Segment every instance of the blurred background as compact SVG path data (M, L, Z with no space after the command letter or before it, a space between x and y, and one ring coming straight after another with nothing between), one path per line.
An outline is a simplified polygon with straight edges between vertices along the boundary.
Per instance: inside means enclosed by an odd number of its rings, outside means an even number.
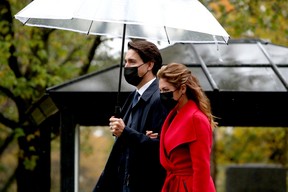
M45 93L47 88L52 87L84 75L111 67L119 62L121 48L118 40L97 36L89 36L73 32L49 29L44 29L24 26L18 21L13 18L15 14L32 1L0 0L0 7L0 192L7 192L26 191L35 191L31 185L39 185L37 180L31 181L29 176L33 174L38 164L40 155L51 156L51 167L47 167L51 179L50 190L47 186L43 191L49 190L55 192L60 191L60 132L59 127L51 127L47 140L51 149L51 154L39 154L39 143L43 146L43 140L39 139L43 132L28 119L27 114L33 104L39 100ZM233 174L234 165L250 167L266 167L275 169L282 168L287 172L288 150L288 127L220 127L214 130L214 145L212 157L212 173L218 192L226 192L226 181L230 179L229 174ZM288 47L288 4L286 0L262 1L250 0L200 0L209 9L233 39L252 38L261 39L282 46ZM84 192L92 190L105 164L114 140L106 126L94 127L80 126L79 191ZM164 47L168 44L155 42L160 47ZM288 180L286 175L286 188L286 192Z

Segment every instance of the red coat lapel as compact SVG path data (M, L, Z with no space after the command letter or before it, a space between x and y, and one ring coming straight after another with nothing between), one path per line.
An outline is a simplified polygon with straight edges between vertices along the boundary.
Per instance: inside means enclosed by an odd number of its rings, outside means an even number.
M189 100L180 110L174 118L171 123L168 122L170 122L173 115L176 111L173 110L169 115L166 120L163 126L162 133L162 137L161 146L165 145L165 150L169 157L170 152L175 148L180 145L186 143L191 142L197 139L197 137L195 129L195 125L193 125L193 116L195 112L199 111L198 107L197 106L194 101Z

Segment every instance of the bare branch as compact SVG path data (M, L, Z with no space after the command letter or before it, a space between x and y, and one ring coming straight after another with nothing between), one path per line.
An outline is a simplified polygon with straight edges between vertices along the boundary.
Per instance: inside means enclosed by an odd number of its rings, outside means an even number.
M6 137L5 141L3 143L0 147L0 157L4 151L13 140L14 136L14 133L12 133L7 137Z
M11 120L7 118L1 113L0 114L0 123L1 123L7 127L11 128L13 130L20 126L18 123L18 122Z
M15 169L14 173L9 177L8 181L7 181L2 189L0 189L1 192L7 192L9 188L13 182L16 178L16 170L18 169Z
M90 65L91 65L91 61L93 60L95 54L95 50L98 48L102 41L101 40L101 36L96 36L93 43L92 47L91 47L87 58L88 58L81 69L81 71L79 73L80 76L86 74L89 69Z

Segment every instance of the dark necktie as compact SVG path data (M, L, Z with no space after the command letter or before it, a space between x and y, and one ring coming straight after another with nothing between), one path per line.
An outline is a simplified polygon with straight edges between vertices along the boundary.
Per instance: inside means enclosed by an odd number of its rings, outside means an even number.
M132 102L132 107L134 107L137 103L139 99L140 94L136 91Z
M132 109L137 103L139 99L140 94L136 91L133 98L132 103L132 107L131 107L129 116L127 124L129 126L131 126L132 120Z

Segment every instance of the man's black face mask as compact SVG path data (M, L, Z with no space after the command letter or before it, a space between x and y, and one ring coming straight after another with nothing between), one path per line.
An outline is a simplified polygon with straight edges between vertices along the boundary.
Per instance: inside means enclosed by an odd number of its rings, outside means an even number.
M143 78L147 73L148 71L141 77L139 77L138 72L138 68L145 64L146 63L144 63L140 65L135 67L125 67L124 70L124 76L126 81L130 84L134 86L136 86L141 82Z

